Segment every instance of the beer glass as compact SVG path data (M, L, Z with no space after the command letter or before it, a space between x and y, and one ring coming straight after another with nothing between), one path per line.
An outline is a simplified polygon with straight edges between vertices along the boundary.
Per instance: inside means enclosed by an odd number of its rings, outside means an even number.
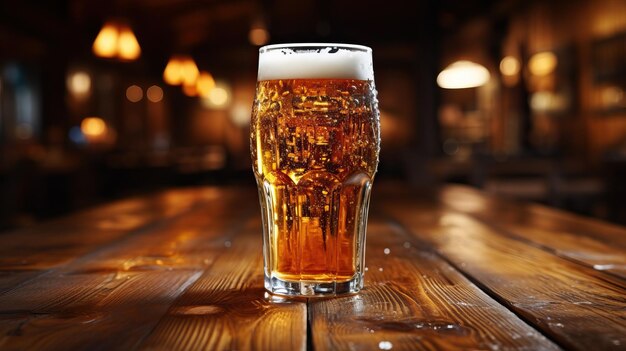
M255 101L253 105L251 127L251 152L254 172L258 187L262 216L265 287L269 292L281 295L314 297L358 292L363 286L366 227L372 182L377 169L380 144L379 111L374 81L371 48L357 45L304 43L298 44L270 45L260 48Z

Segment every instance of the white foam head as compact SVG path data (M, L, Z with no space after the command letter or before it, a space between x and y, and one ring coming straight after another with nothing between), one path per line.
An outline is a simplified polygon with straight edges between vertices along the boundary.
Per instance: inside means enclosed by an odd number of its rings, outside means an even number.
M371 49L367 47L358 45L305 43L303 44L282 44L265 46L260 49L258 74L257 81L284 79L305 79L309 78L326 79L345 79L374 80Z

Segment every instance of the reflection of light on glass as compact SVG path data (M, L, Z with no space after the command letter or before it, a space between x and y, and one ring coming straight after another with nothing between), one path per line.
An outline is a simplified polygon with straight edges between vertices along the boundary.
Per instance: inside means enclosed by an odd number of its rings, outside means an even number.
M37 134L39 129L41 99L32 70L27 69L16 63L9 62L2 66L0 74L3 78L4 90L0 108L4 114L4 121L0 121L0 128L4 128L16 138L21 139L29 139Z
M147 90L146 95L149 101L154 102L159 102L162 100L163 96L163 89L156 85L151 85Z
M529 61L528 66L530 73L536 76L544 76L549 74L553 72L557 65L557 59L555 55L551 52L542 52L536 54L531 57Z
M518 74L520 69L520 64L518 60L514 57L512 56L506 56L501 60L500 65L500 69L501 73L505 76L513 76Z
M468 61L457 61L445 68L437 77L437 82L440 87L448 89L456 89L476 87L484 85L490 78L489 71L481 65Z
M105 134L107 129L106 124L101 118L97 117L86 117L81 123L81 131L87 138L92 137L99 137Z
M137 40L134 34L131 29L127 26L121 26L118 41L118 54L121 59L130 60L134 60L138 58L141 53L141 49Z
M245 103L238 102L231 108L230 112L230 116L233 123L238 126L243 127L249 125L250 121L251 113L251 109L249 105Z
M169 60L164 71L163 76L164 80L167 84L174 85L178 85L182 83L182 61L180 57L176 56L172 56Z
M76 71L68 76L66 83L68 89L74 96L78 97L82 97L86 95L90 91L91 87L91 79L89 74L83 71Z
M196 87L198 95L205 98L208 98L211 90L215 87L215 81L212 75L208 72L202 70L199 75L197 80Z
M143 91L139 86L135 85L130 85L126 90L126 95L127 99L131 102L136 102L140 101L143 97Z
M102 57L111 58L116 55L117 51L118 30L116 26L111 23L106 23L100 31L95 40L92 47L93 52L98 56Z

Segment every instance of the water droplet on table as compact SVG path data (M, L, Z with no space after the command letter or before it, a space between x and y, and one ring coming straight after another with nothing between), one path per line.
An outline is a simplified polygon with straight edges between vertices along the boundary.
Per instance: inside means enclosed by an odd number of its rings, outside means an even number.
M393 344L389 341L380 341L378 347L382 350L390 350L393 348Z

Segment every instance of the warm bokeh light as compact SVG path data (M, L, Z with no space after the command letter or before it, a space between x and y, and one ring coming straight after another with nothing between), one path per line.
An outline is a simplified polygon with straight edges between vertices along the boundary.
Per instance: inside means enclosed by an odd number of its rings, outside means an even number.
M97 117L86 117L81 123L80 129L83 134L88 138L97 138L102 136L106 134L107 128L106 123L101 118Z
M126 90L126 95L127 99L131 102L139 102L143 97L143 91L140 86L134 85L130 85Z
M205 98L208 98L211 91L215 86L215 81L212 75L208 72L202 70L199 75L197 80L196 87L198 95Z
M169 60L164 71L163 76L164 80L167 84L174 85L180 85L182 82L182 61L180 57L176 56L172 56Z
M250 124L251 114L251 108L248 103L240 101L234 104L230 111L230 117L232 122L236 125L240 127L244 127Z
M250 30L248 34L248 39L251 44L256 46L260 46L264 45L268 43L270 38L270 35L264 20L262 17L258 17L251 23Z
M147 89L146 94L147 97L149 101L156 103L156 102L160 102L163 98L164 93L163 92L162 88L156 85L152 85Z
M220 109L225 107L229 104L231 97L230 87L226 83L222 82L216 82L215 88L211 89L207 97L201 99L202 105L208 108L213 108Z
M123 60L135 60L141 55L141 49L135 36L129 26L112 22L107 22L100 31L93 44L92 49L95 55L100 57L111 58L117 57Z
M118 30L117 26L111 23L106 23L100 31L95 40L92 47L94 53L98 56L107 58L111 58L115 56L117 52Z
M437 82L440 87L448 89L458 89L476 87L484 85L489 81L490 77L489 71L482 65L469 61L456 61L444 69L437 77Z
M183 93L187 96L192 97L198 96L198 92L196 86L197 85L188 85L184 84L182 87L182 89Z
M505 76L513 76L518 74L520 70L520 64L518 59L512 56L506 56L501 60L500 65L500 69L501 73Z
M249 36L248 36L250 43L256 46L260 46L264 45L269 42L269 32L264 28L251 28L249 32Z
M164 80L167 84L174 85L178 85L182 84L187 86L187 92L196 91L196 85L199 74L198 68L194 60L189 56L175 56L177 55L171 57L166 66L163 75ZM197 92L192 95L195 96Z
M189 57L185 57L182 62L181 67L182 83L185 85L195 85L199 75L199 70L193 58Z
M134 34L131 29L127 26L121 26L120 29L118 41L118 55L121 59L128 60L134 60L138 58L141 53L141 49L137 40Z
M77 71L68 75L66 83L69 92L76 97L82 97L88 94L91 88L91 79L90 75L86 72L82 71Z
M545 76L553 72L557 65L557 58L555 54L551 52L543 52L535 54L531 57L529 61L528 66L530 73L536 76Z
M220 87L216 87L210 91L208 98L215 106L221 106L225 105L228 100L228 93L224 88Z

